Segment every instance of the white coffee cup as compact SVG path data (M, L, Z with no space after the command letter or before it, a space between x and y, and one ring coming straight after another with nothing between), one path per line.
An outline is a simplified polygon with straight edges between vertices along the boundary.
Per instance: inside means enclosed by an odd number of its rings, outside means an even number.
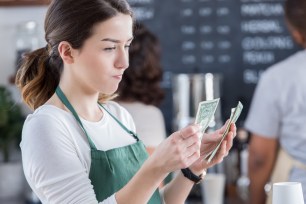
M304 200L303 195L301 183L297 182L282 182L278 183L274 183L273 185L272 192L272 204L304 204Z
M206 204L223 204L224 200L225 179L225 175L223 174L214 174L210 173L208 174L207 174L201 184L203 203Z

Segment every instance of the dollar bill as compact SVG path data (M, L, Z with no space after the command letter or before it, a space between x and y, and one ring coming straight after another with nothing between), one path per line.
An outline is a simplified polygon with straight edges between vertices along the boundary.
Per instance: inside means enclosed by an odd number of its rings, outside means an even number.
M205 159L209 158L207 159L208 162L209 164L217 152L220 147L222 142L227 134L228 134L230 127L231 123L236 123L242 111L243 107L242 103L239 100L237 107L232 109L231 111L231 115L228 123L223 134L222 135L221 139L217 146L207 155L206 155Z
M216 99L205 101L200 102L198 108L196 116L195 123L196 124L200 125L201 129L201 132L204 133L212 119L214 115L218 105L220 99L218 98Z
M239 101L237 106L234 111L232 121L232 123L236 123L236 122L238 119L242 111L243 107L242 103Z

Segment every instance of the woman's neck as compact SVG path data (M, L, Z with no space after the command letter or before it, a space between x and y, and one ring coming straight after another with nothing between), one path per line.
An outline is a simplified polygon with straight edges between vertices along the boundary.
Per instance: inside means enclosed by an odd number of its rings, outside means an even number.
M93 122L96 122L101 120L103 116L103 112L100 108L97 102L99 93L97 92L91 92L86 90L86 89L76 86L69 86L65 84L60 83L60 85L59 86L77 113L78 115L86 120ZM70 112L67 107L66 107L55 93L47 102L46 104L54 105L66 111Z

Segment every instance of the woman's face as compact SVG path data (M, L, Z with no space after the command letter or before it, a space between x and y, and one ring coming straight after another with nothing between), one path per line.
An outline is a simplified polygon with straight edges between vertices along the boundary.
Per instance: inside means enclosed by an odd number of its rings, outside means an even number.
M133 36L132 30L133 22L131 16L122 14L118 14L118 15L108 20L98 24L94 27L92 36L85 41L81 49L77 50L74 59L72 74L77 78L79 84L90 91L99 92L106 94L111 94L115 92L124 72L129 67L129 49Z

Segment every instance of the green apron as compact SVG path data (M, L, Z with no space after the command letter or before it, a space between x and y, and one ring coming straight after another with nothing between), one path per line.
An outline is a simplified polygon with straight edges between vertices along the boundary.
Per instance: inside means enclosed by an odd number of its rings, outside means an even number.
M144 144L140 141L136 134L129 130L116 118L108 111L105 108L102 104L100 104L103 109L127 132L136 139L137 142L133 144L118 148L110 149L112 150L104 151L98 150L93 142L87 133L79 117L74 109L60 88L61 87L57 87L56 93L59 98L63 103L72 113L82 129L86 135L91 149L91 164L89 176L95 192L97 200L100 202L107 198L124 187L140 168L141 166L148 157ZM158 204L162 203L161 200L158 189L157 189L149 200L148 204Z

